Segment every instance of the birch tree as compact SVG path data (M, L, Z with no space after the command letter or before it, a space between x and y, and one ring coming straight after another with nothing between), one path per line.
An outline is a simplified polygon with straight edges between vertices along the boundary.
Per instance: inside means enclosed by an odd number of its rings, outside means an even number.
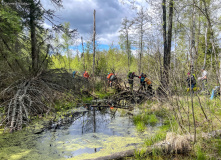
M146 32L145 24L146 25L148 21L148 18L144 11L143 6L141 6L141 8L137 13L137 15L134 20L135 29L138 34L139 38L138 42L139 44L139 60L138 69L139 75L142 71L142 58L143 54L144 42L144 35Z
M124 40L126 44L126 50L128 61L128 70L130 70L130 63L131 55L130 44L129 35L129 31L133 23L134 22L130 21L126 18L124 18L122 22L122 26L120 32L122 36L122 37Z

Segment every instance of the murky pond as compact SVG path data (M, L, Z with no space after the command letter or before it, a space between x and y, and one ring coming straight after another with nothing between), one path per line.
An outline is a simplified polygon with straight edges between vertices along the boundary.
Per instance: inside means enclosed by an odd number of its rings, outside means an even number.
M148 127L146 131L142 133L137 132L132 120L132 114L136 114L136 110L130 111L122 109L91 108L86 112L82 112L74 122L68 123L56 129L46 130L40 134L35 134L28 132L24 131L5 135L0 137L0 159L3 160L21 160L25 159L29 160L34 159L44 160L59 159L73 159L80 160L98 157L101 156L109 155L113 153L122 151L130 149L134 149L139 146L143 142L144 138L156 128Z

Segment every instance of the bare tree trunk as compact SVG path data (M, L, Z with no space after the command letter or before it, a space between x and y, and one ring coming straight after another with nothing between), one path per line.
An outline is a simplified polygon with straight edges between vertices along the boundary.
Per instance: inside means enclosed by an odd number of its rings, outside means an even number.
M143 9L142 7L141 9L141 15L140 19L141 17L140 22L140 57L138 58L140 58L139 62L140 60L139 65L139 74L141 74L142 70L142 62L143 48L143 32L144 34L143 27L144 19L143 14L144 16Z
M162 0L163 17L163 33L164 49L164 71L162 73L163 75L161 77L161 83L163 87L166 86L166 81L165 83L166 79L165 74L166 63L167 47L167 34L166 23L167 25L166 16L167 18L166 11L166 0Z
M82 47L82 53L83 61L83 65L84 71L86 69L85 66L85 61L84 50L83 37L81 37Z
M95 76L95 43L96 29L96 19L95 18L96 10L94 10L94 25L93 38L93 76Z
M166 19L167 15L166 17L166 0L163 0L162 4L163 14L163 34L164 48L164 55L168 54L167 53L167 35L166 32L167 34L166 23L167 25Z
M192 39L191 46L191 63L192 67L193 67L194 64L194 59L196 54L195 41L195 30L196 26L195 21L195 0L193 0L193 11L192 15L193 13L192 20L192 32L191 41ZM192 111L193 118L194 128L194 144L196 141L196 129L195 114L193 104L193 90L192 92L191 87L192 85L190 80L190 87L191 95ZM190 75L194 74L193 73L193 69L194 68L191 68L191 73Z
M199 50L199 38L200 38L201 23L200 23L200 12L198 12L198 32L197 32L197 42L196 42L196 57L198 57L198 52L200 52L198 51ZM200 1L198 5L200 6L200 8L202 8L202 3ZM198 59L196 58L196 59Z
M219 59L220 63L219 74L219 84L221 84L221 53L219 53ZM220 88L220 94L221 92L221 86ZM221 99L221 93L220 95L220 101Z
M214 54L215 64L216 74L216 78L218 84L219 82L219 70L218 65L217 56L215 48L215 44L214 40L215 39L211 40L212 46L212 54Z
M164 88L168 88L167 87L169 83L169 72L170 68L171 50L172 33L173 15L174 1L172 0L169 1L169 15L168 30L168 34L166 34L166 4L166 0L163 0L162 9L163 7L163 30L164 48L164 62L163 67L164 65L163 80L162 78L161 82Z
M173 17L173 9L174 1L172 0L170 0L169 5L169 19L168 26L169 24L168 29L168 36L167 41L168 45L167 46L167 54L166 58L167 64L167 74L169 73L169 69L171 57L171 47L172 37L172 33ZM168 74L168 78L169 79L169 76ZM170 81L168 80L168 82Z
M207 40L207 36L208 28L206 26L205 39L205 49L204 62L203 68L205 68L206 64L207 51L208 45Z
M176 34L177 36L176 32L177 32L175 29L174 36L174 72L175 74L176 64L176 42L177 44L176 39Z
M143 24L141 24L141 45L140 43L141 47L140 60L140 72L142 72L142 62L143 48Z
M210 31L212 39L212 43L211 41L212 45L214 42L214 38L212 28L210 17L210 16L207 9L207 5L205 0L203 0L204 7L205 13L206 19L207 17L209 31ZM211 72L212 70L212 61L213 57L212 59L212 53L211 56Z
M191 64L193 67L195 60L196 53L195 40L195 33L196 25L195 20L196 22L195 9L195 0L193 0L193 6L192 21L192 27L191 42Z
M127 48L128 62L128 72L130 69L130 58L129 47L129 43L128 30L126 32L126 38Z

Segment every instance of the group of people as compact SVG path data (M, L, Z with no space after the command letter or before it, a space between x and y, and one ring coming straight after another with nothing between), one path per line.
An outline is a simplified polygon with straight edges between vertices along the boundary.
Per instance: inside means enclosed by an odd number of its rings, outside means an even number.
M210 95L210 92L209 92L207 83L208 73L205 69L206 68L202 68L201 70L202 76L200 77L198 77L198 81L201 81L202 85L201 86L201 91L199 92L206 94L206 95ZM188 76L186 80L188 84L188 91L192 91L190 92L194 93L194 91L198 90L198 87L196 85L197 83L195 74L188 72L187 74ZM212 91L210 99L212 99L218 95L219 93L220 95L220 86L215 86L213 90Z
M141 74L140 76L135 75L135 72L129 72L128 75L128 81L130 86L130 90L133 91L133 86L134 78L136 77L140 79L140 86L138 90L138 92L141 90L147 91L148 93L153 94L152 88L152 84L150 80L147 78L146 74L142 73Z
M87 81L90 77L89 74L86 70L83 74L83 76ZM73 79L76 75L77 77L80 73L77 71L73 71L72 76L73 74Z
M152 91L152 85L151 81L147 78L146 74L143 73L139 76L135 75L135 72L129 72L127 78L128 76L128 82L130 86L130 90L133 91L134 76L135 77L136 77L140 79L140 86L138 90L138 93L141 89L142 90L149 92L150 94L154 93ZM113 73L108 73L107 77L108 83L110 86L111 88L113 84L113 82L117 80L117 75Z
M186 80L188 84L188 91L191 90L194 94L194 91L198 90L197 89L196 85L197 83L195 74L193 73L188 72L187 74L188 76ZM207 92L208 95L209 93L207 87L207 74L208 74L207 72L203 67L201 71L202 73L202 77L199 77L198 80L202 82L202 88L201 92Z
M134 79L136 77L140 79L140 86L138 90L138 92L142 90L143 90L151 94L153 94L152 83L147 77L147 75L143 73L142 72L140 76L136 75L135 76L135 72L130 72L130 70L127 76L128 78L128 82L130 86L130 90L132 93L133 89ZM197 85L197 82L195 74L192 72L188 72L187 75L188 76L186 80L189 88L188 87L187 91L191 91L193 93L199 89L196 85ZM202 92L208 95L210 94L207 86L207 82L208 74L204 67L201 71L202 72L202 76L198 78L199 79L197 80L202 82L202 88L200 92ZM113 73L108 73L107 77L108 83L112 89L113 83L113 82L117 80L117 75ZM209 99L212 99L218 95L219 93L220 88L219 86L215 86L211 93L211 98ZM90 77L89 74L86 70L83 74L83 76L87 81ZM73 78L78 75L81 74L77 71L73 71Z

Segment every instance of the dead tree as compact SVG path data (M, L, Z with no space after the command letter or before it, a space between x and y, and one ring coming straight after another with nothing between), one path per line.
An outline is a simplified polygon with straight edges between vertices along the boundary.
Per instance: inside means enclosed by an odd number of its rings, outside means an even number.
M81 57L83 58L83 65L84 71L86 69L85 66L85 61L84 50L83 37L81 37L82 47L82 53Z
M139 56L139 60L138 71L140 75L142 71L142 64L143 48L143 43L144 35L145 31L146 31L144 27L145 27L145 23L146 24L148 19L144 12L143 8L142 6L140 10L137 14L137 17L134 19L135 29L138 30L139 36L139 49L140 47Z
M95 73L95 48L96 50L95 46L96 48L95 43L96 29L96 19L95 18L96 10L94 10L94 23L93 36L93 76L96 76L94 75Z

